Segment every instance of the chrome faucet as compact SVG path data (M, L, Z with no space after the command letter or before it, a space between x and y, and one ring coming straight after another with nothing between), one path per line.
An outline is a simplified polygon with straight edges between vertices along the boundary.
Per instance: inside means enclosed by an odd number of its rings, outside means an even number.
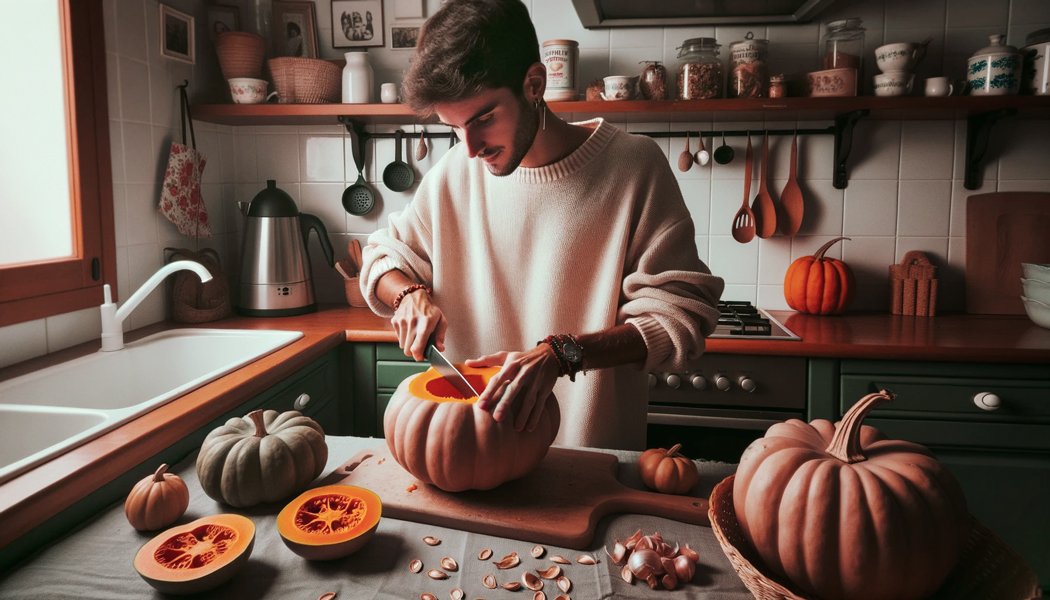
M132 311L169 275L180 270L190 270L195 272L203 283L211 280L212 276L208 270L197 262L188 260L181 260L166 264L155 273L118 308L116 304L112 302L111 290L109 284L104 284L104 303L100 306L102 327L101 344L101 351L115 351L124 348L123 333L123 322Z

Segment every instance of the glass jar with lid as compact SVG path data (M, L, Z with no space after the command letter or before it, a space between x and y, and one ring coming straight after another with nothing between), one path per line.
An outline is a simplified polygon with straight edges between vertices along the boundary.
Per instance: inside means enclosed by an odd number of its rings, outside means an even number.
M865 35L865 31L860 18L850 18L833 21L827 24L824 42L824 51L822 59L823 69L848 68L853 68L857 70L857 76L860 81L863 62Z
M724 76L721 62L718 56L720 46L714 38L706 37L686 39L679 48L678 61L677 99L684 100L709 99L722 97Z
M768 70L767 66L768 48L768 40L755 38L753 32L748 31L743 40L735 41L729 45L730 67L729 82L727 90L729 98L761 98L767 96L768 86Z

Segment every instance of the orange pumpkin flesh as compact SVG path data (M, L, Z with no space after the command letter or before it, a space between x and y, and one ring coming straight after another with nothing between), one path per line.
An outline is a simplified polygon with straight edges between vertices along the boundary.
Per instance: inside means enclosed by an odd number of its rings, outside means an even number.
M254 545L255 527L251 519L235 514L220 514L201 518L189 523L170 528L153 538L140 548L133 561L134 567L145 581L162 593L182 595L206 591L225 583L237 573L247 561Z
M344 557L357 551L371 539L381 519L382 505L379 497L371 491L361 487L345 485L327 485L306 491L287 504L278 515L277 522L278 530L285 544L295 553L309 560L330 560Z
M403 468L421 481L449 492L492 489L505 482L522 477L535 469L546 454L560 427L560 409L553 393L545 399L544 411L534 431L516 431L511 421L496 422L490 413L476 408L477 397L465 398L432 368L402 382L391 398L384 415L384 435L392 456ZM457 365L477 390L484 389L490 379L499 371L499 367L475 368Z

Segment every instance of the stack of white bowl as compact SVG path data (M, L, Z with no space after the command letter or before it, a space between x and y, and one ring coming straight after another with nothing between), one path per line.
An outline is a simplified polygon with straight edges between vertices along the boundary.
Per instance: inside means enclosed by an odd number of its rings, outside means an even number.
M1023 292L1021 298L1029 318L1036 324L1042 327L1050 328L1050 263L1041 264L1037 263L1022 263L1023 276L1021 280Z
M884 45L876 48L875 53L876 63L881 73L874 76L874 90L876 96L899 96L911 93L914 76L912 71L925 54L926 43L899 42Z

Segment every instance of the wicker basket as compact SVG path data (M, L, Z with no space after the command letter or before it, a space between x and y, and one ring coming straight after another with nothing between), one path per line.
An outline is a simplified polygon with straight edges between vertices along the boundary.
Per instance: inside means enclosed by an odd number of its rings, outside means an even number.
M221 70L225 79L238 78L261 78L263 61L265 54L265 45L263 37L255 33L230 31L220 33L216 36L215 46Z
M999 600L1028 600L1042 597L1037 577L1025 561L992 532L974 519L969 538L958 563L942 587L930 600L944 600L966 598L983 598ZM757 600L804 600L805 596L763 573L760 558L742 532L736 519L732 496L734 476L729 476L714 487L710 498L709 515L712 528L718 541L737 574Z
M280 103L300 103L309 104L338 102L340 98L341 68L334 63L321 59L286 57L269 59L268 64Z

